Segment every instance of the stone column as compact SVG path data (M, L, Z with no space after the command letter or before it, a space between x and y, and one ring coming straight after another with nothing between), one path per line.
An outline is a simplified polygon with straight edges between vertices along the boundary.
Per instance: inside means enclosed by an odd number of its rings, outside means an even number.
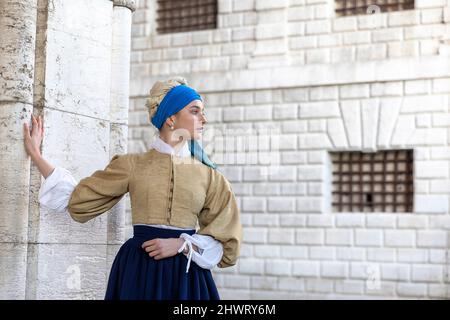
M132 13L135 9L135 0L114 0L112 31L112 50L111 73L111 98L110 121L110 159L116 154L122 154L127 153L128 135L129 92L129 86L131 39L131 17ZM110 211L108 217L108 242L107 263L106 267L108 271L120 246L125 240L126 236L125 215L127 196L114 207Z
M28 228L30 162L23 147L22 132L22 124L29 119L33 110L33 91L34 73L37 0L1 0L0 6L0 151L0 299L21 299L25 298Z

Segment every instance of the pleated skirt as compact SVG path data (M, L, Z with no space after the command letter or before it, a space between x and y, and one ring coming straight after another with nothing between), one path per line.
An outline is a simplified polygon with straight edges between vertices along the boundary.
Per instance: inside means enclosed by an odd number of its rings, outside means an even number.
M134 226L134 236L122 245L114 260L109 277L105 299L110 300L219 300L220 298L210 270L202 268L192 261L188 272L186 274L187 258L181 253L165 259L157 260L149 256L141 246L146 241L157 238L177 238L183 233L194 234L196 230L180 230L166 229L149 226Z

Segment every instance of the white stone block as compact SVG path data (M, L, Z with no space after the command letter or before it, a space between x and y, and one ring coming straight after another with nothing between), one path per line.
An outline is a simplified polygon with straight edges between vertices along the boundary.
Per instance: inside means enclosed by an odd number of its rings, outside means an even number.
M319 246L309 246L309 259L312 260L321 260L330 261L335 260L335 248L333 247Z
M365 225L365 219L364 215L355 213L350 213L348 214L344 213L340 213L336 215L336 227L351 228L364 227Z
M346 132L349 132L348 138L350 147L357 148L362 146L362 125L360 103L358 100L350 100L346 101L340 101L340 107L342 115L346 129Z
M243 200L243 210L249 212L261 212L265 211L265 198L259 197L244 197Z
M339 247L337 248L336 249L336 256L337 260L350 261L364 261L366 258L365 248L351 247Z
M349 229L327 229L325 233L325 243L328 245L345 245L349 246L352 245L353 241L353 230Z
M363 130L363 149L370 150L376 150L376 144L378 129L378 116L379 112L378 111L380 103L379 99L368 99L361 101L362 126Z
M265 263L265 268L266 274L270 275L279 276L290 276L292 267L291 265L291 261L287 260L276 259L272 259L270 260L266 260Z
M433 89L433 93L446 93L450 92L450 79L446 78L448 79L433 79L432 85Z
M447 250L441 249L434 249L429 251L429 260L431 263L442 264L446 264L447 262Z
M305 291L305 281L304 279L292 278L287 278L283 277L278 279L278 290L285 290L290 291L301 292Z
M271 120L272 118L272 107L269 105L264 105L260 106L252 107L249 106L244 108L245 114L245 120L250 121L267 120Z
M356 48L353 46L345 46L347 47L333 48L331 50L331 62L334 63L347 63L355 60L356 54Z
M346 85L340 86L340 97L341 99L362 98L368 98L370 95L370 86L367 84L349 84L351 85Z
M299 244L307 244L311 245L316 244L323 244L324 240L324 234L323 230L319 229L298 229L296 233L296 243Z
M443 267L441 266L423 265L413 265L412 268L412 280L418 282L442 282L444 279L443 271Z
M410 265L404 264L383 264L381 267L381 278L385 280L400 281L404 281L406 282L410 280L410 273L411 273L410 269L411 269Z
M358 279L367 280L371 277L379 275L379 264L375 263L365 262L350 262L350 273L349 277L354 279Z
M415 262L419 262L426 263L428 260L428 250L422 249L418 249L400 248L398 249L397 250L397 261L400 262L406 262L410 263Z
M334 147L339 148L343 148L348 147L347 134L345 130L343 121L340 119L328 119L327 124L328 132L334 146Z
M305 212L307 213L312 212L316 212L318 213L323 212L324 205L323 200L321 197L313 197L309 196L311 197L301 197L297 198L297 212Z
M274 244L294 244L295 242L295 230L293 229L281 228L276 229L272 228L269 232L269 243Z
M263 245L257 244L259 245L254 245L254 256L258 258L273 258L280 257L280 246L278 245Z
M291 197L269 197L268 202L268 211L271 212L291 212L295 211L295 198Z
M295 245L296 246L288 245L282 245L281 248L281 257L283 258L298 259L306 259L308 256L308 250L307 246L303 246Z
M448 213L448 196L428 195L415 195L415 211L419 213Z
M339 112L339 107L337 102L328 102L320 102L300 103L300 118L313 118L334 117L339 117L340 113Z
M377 29L387 28L387 15L381 14L371 14L367 15L361 15L357 16L358 20L358 29L363 30L368 29L372 30Z
M401 41L403 37L403 29L401 28L390 28L388 29L384 29L374 30L372 33L372 41L375 42L386 42Z
M307 185L306 183L283 183L281 186L281 194L288 196L289 195L306 195L307 193L306 189Z
M395 249L383 248L368 248L367 251L367 261L384 262L395 262L395 254L396 250Z
M246 275L229 275L227 274L223 276L224 280L224 284L225 283L227 288L248 289L250 288L250 279L251 278Z
M309 64L320 64L329 63L330 61L330 50L328 49L312 49L306 51L306 62Z
M267 229L265 228L256 228L246 227L248 228L244 228L244 232L243 233L244 237L244 241L247 243L267 243Z
M319 264L318 262L306 261L294 261L293 263L293 267L292 272L294 276L307 277L318 277L319 275Z
M402 216L398 216L397 224L399 228L414 229L424 229L428 228L428 217L424 216L410 215L405 215L407 216L400 215Z
M251 279L251 289L255 289L262 290L260 289L271 290L277 290L277 285L278 279L281 277L273 277L265 275L263 276L252 276Z
M427 286L426 284L418 283L399 283L397 287L397 294L401 297L425 298L427 294Z
M284 23L275 23L271 24L264 24L256 26L255 31L254 29L255 39L258 40L273 39L285 37L287 33L287 25Z
M410 144L417 145L444 145L446 142L445 129L433 128L419 128L413 132L410 138Z
M361 45L357 47L356 58L358 61L362 61L377 60L385 59L387 55L387 46L384 44L376 44L374 45Z
M366 217L366 227L371 228L395 228L396 224L396 217L390 214L371 214Z
M365 289L364 283L363 283L359 281L346 280L342 281L337 281L335 285L335 290L337 293L350 294L354 294L359 296L364 294L364 287Z
M233 0L232 3L233 10L234 12L243 11L250 11L254 10L255 6L255 1L253 0L248 0L244 1L240 0Z
M308 292L319 293L329 293L333 291L333 283L334 281L330 279L307 279L306 282L306 288Z
M333 145L329 139L327 134L322 133L318 133L316 134L302 134L299 138L299 148L302 149L327 149L332 147Z
M415 231L413 230L385 230L384 238L385 246L388 247L414 247L416 242Z
M288 5L288 1L286 0L259 0L257 1L256 2L255 7L257 11L269 10L286 8Z
M348 277L349 269L349 267L347 263L343 262L322 262L321 265L321 276L325 278L344 278Z
M448 96L444 95L434 95L430 96L422 95L417 96L413 96L405 97L403 100L401 111L403 113L429 112L438 111L445 111L448 106Z
M333 31L341 32L342 31L356 31L357 29L357 20L355 16L348 16L346 17L340 17L336 19L333 20Z
M27 275L27 268L31 268L33 266L27 265L27 244L11 243L0 243L0 268L2 275L0 278L0 299L5 300L22 300L26 298L27 285L28 286L32 285L26 283Z
M399 96L403 94L403 82L399 81L395 81L397 82L378 83L374 83L370 85L371 92L371 96L384 96L382 97L391 96ZM384 100L385 99L380 100L383 102ZM401 100L398 101L401 102Z
M441 23L443 20L443 15L444 13L443 8L439 8L435 9L421 10L421 22L422 24L426 24Z
M420 247L439 248L443 248L447 246L448 244L448 237L446 232L445 231L435 230L431 231L425 230L421 230L417 231L417 246Z
M420 12L417 10L406 10L408 11L391 12L389 13L388 20L388 24L390 27L395 26L397 26L416 25L420 23Z
M282 93L284 102L297 102L308 101L309 92L307 88L298 88L294 89L284 89Z
M371 39L371 33L368 31L357 31L353 32L348 32L344 33L343 40L343 44L346 45L351 45L366 44L370 43Z
M301 21L312 20L314 17L314 8L311 6L301 6L297 7L290 7L287 12L288 17L288 21Z
M413 115L409 115L407 116L402 116L398 117L396 123L395 123L393 132L390 138L391 141L390 146L401 146L408 145L411 137L414 132L415 128L415 119Z
M407 57L418 56L419 54L419 42L417 41L404 41L400 42L396 42L390 43L388 45L388 57L392 58L401 57Z
M292 119L297 118L298 112L298 108L297 104L282 104L280 105L274 105L273 108L273 116L274 120L285 119Z
M374 247L381 246L382 246L383 242L383 234L382 230L372 230L356 229L355 232L355 244L358 246L365 246L369 247L376 246Z
M445 6L446 0L416 0L415 3L415 8L419 9L428 8L438 7Z
M310 21L306 22L306 34L309 35L323 34L330 33L331 31L331 24L329 21L325 20L319 20L317 21Z
M434 181L430 181L430 192L433 193L450 193L450 180L432 180Z

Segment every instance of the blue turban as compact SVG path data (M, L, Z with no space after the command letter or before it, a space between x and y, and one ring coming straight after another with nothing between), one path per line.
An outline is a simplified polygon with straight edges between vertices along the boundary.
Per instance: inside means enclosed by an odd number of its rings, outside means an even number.
M201 96L193 89L185 85L178 85L171 89L165 96L159 105L155 114L151 120L152 124L159 129L161 129L166 119L174 114L178 112L191 102L195 100L202 100ZM212 162L196 140L190 140L188 143L189 149L192 155L198 159L203 163L216 170L217 165Z

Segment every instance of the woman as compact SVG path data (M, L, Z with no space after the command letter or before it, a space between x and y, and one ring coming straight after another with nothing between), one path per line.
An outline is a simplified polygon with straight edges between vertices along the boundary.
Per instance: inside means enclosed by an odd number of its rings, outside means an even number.
M99 170L77 183L67 170L59 167L55 168L42 157L39 150L44 132L42 120L32 116L33 128L30 135L28 125L24 124L25 148L45 179L40 189L39 200L41 204L59 212L68 211L74 220L83 223L111 209L126 193L130 193L134 234L120 249L113 263L109 278L105 299L220 299L210 271L216 264L221 268L235 265L239 254L242 232L236 200L229 183L207 156L197 142L201 137L206 120L202 99L196 91L188 86L184 78L176 78L163 82L157 81L152 88L147 103L152 124L159 130L159 134L148 153L115 155L104 170Z

